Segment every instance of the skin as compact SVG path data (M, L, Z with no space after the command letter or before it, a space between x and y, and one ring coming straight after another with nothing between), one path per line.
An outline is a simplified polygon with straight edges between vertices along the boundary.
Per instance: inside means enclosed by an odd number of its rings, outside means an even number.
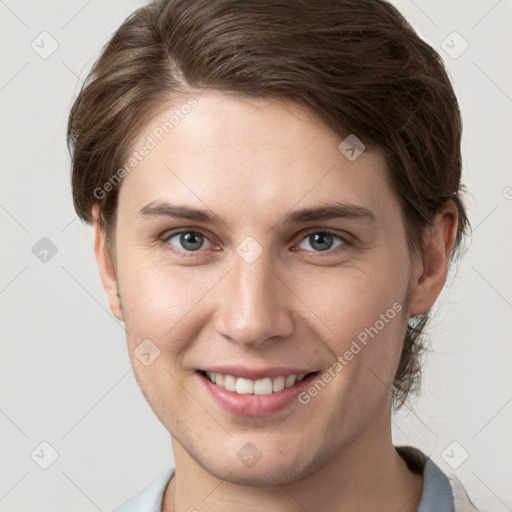
M388 184L386 163L380 150L368 150L351 162L337 149L341 139L303 107L291 102L266 99L240 100L222 93L197 92L198 105L126 176L120 185L114 255L109 253L100 223L98 207L94 208L95 251L104 288L114 315L125 323L130 356L135 375L148 402L171 436L177 474L166 489L163 505L164 512L191 510L226 511L378 510L417 511L424 477L412 474L391 444L391 391L408 318L430 310L444 284L457 226L457 211L449 202L424 234L425 250L421 255L409 253L399 201ZM326 371L366 327L372 326L396 302L404 307L306 406L296 402L282 411L255 419L227 412L212 401L194 372L198 367L219 363L252 367L287 366ZM284 225L280 222L290 211L334 202L363 206L373 211L375 222L343 218ZM184 219L140 215L139 210L156 199L211 211L221 218L224 223L215 225ZM143 339L149 339L160 349L160 356L147 367L136 358L133 352ZM237 245L251 235L264 250L251 264L236 254ZM251 468L241 463L236 452L249 441L261 452L261 459ZM190 230L200 234L198 251L189 251L171 231ZM158 114L142 131L134 147L139 147L157 123L169 118L179 101ZM310 235L327 231L346 239L331 238L333 244L323 251Z

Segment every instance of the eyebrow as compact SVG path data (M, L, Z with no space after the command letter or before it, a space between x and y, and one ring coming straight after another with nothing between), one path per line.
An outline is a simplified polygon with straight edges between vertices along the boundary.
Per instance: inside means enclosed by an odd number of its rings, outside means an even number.
M372 224L376 223L376 218L374 214L370 209L358 205L348 204L334 203L292 211L284 216L278 223L282 225L303 223L313 221L336 219L341 218L361 221ZM191 208L192 207L181 205L174 205L170 203L156 200L149 203L140 209L138 213L144 217L165 217L185 219L207 224L216 225L224 224L223 220L211 210Z
M278 223L283 224L289 224L300 223L319 220L326 220L342 218L349 219L360 220L369 223L376 223L376 218L373 212L369 209L358 205L334 203L335 204L320 205L316 207L297 210L289 213Z
M222 219L210 210L192 208L184 205L174 205L170 203L156 200L149 203L140 209L138 213L145 217L168 217L173 218L186 219L207 224L218 225L223 223Z

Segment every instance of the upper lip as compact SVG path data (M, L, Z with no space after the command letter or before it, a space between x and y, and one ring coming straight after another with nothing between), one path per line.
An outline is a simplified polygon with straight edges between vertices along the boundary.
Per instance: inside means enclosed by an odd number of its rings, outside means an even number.
M240 377L252 380L256 380L268 377L274 378L273 377L306 374L318 371L304 368L278 367L258 368L259 369L236 366L210 366L201 368L198 370L223 374L226 375L231 375L235 377Z

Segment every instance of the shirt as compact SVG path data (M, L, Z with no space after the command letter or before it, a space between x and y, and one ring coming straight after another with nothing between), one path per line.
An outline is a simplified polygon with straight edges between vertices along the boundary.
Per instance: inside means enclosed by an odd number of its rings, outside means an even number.
M446 476L438 466L419 449L409 446L395 446L396 450L405 461L409 469L416 474L423 474L424 478L421 501L417 512L478 512L468 496L460 481L453 475ZM166 487L174 474L176 468L170 468L162 474L147 487L124 503L116 508L111 512L162 512L162 502Z

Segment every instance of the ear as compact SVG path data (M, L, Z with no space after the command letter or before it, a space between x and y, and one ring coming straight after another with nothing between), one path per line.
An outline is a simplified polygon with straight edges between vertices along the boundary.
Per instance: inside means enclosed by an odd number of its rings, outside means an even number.
M94 249L103 287L107 296L110 308L115 317L120 320L124 321L118 289L118 285L114 266L108 253L105 241L105 232L100 220L100 215L99 206L95 205L92 209L94 237Z
M411 289L411 301L409 307L409 316L414 316L426 313L430 310L440 293L445 283L451 254L453 249L456 236L458 221L457 207L450 199L436 215L433 222L433 226L427 228L423 238L424 244L424 251L414 259L413 266Z

